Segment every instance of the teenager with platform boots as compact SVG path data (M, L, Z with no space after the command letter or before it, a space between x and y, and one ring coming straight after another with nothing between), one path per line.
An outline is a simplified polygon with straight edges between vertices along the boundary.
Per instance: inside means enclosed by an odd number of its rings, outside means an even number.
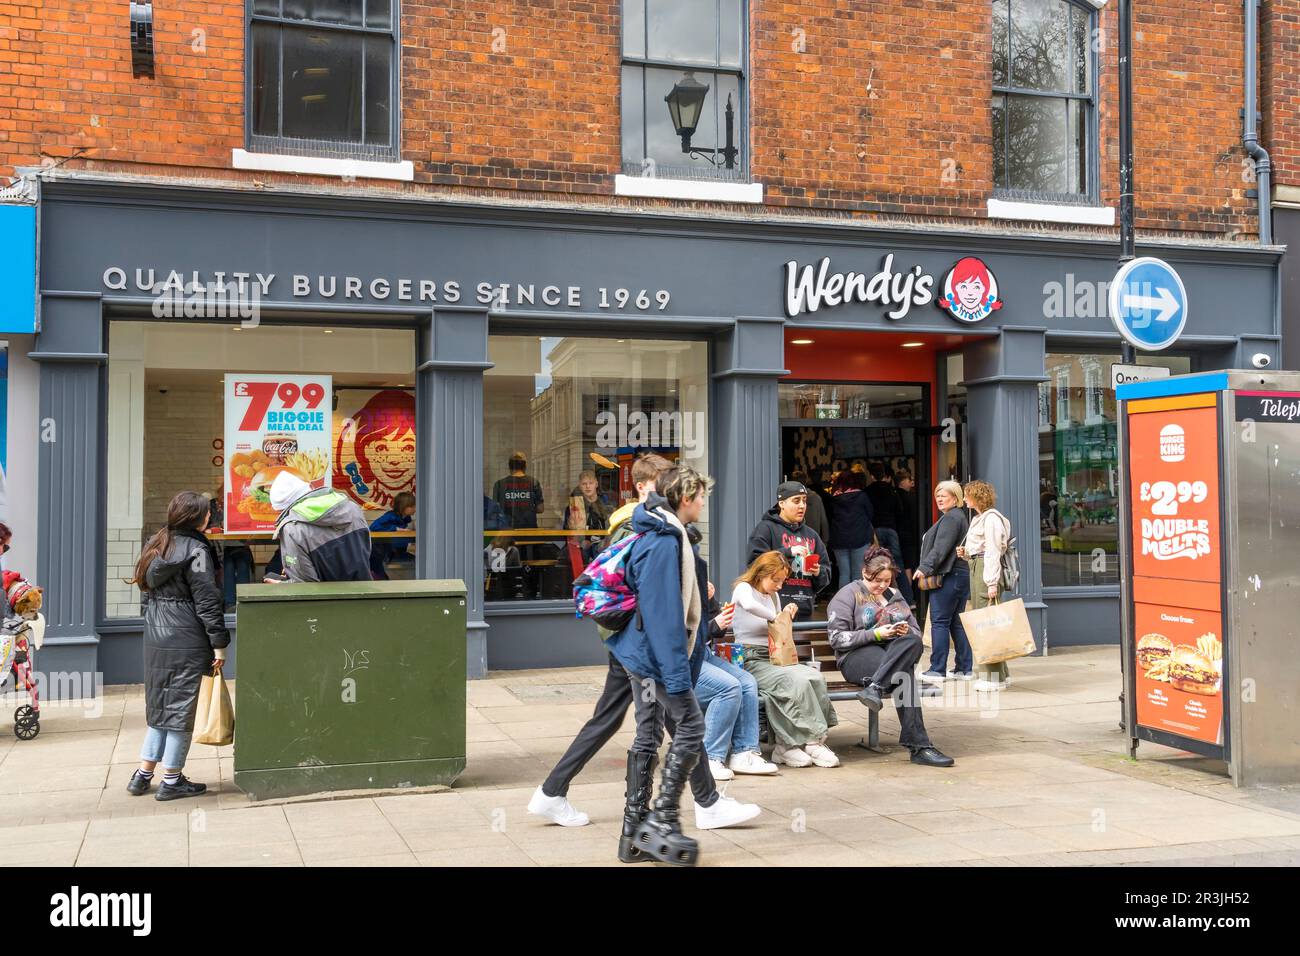
M605 686L592 715L545 781L537 788L528 804L528 812L567 827L586 826L590 817L570 804L567 795L570 782L621 728L628 707L633 703L635 691L621 662L611 652ZM732 826L750 819L760 812L756 805L741 803L718 792L707 760L701 758L690 773L690 783L694 799L695 821L697 829L712 829ZM632 465L632 476L639 498L617 510L610 518L610 533L607 546L612 546L635 532L632 519L639 506L654 499L653 507L664 505L666 500L656 494L656 488L673 469L672 464L659 455L647 454L637 459ZM628 754L629 803L633 799L631 788L644 778L648 789L653 766L645 767L646 755ZM660 715L660 720L676 740L677 730L671 715ZM626 854L626 863L651 859L631 851ZM601 636L607 640L614 635L602 629Z
M609 649L627 671L635 705L636 737L628 756L626 803L618 857L627 863L647 858L690 867L698 863L699 843L682 832L679 816L680 798L691 772L700 760L704 731L704 717L692 690L705 656L702 626L707 582L702 583L685 525L700 519L711 480L683 465L664 477L661 500L656 494L635 509L632 528L641 536L632 544L626 567L627 582L637 597L637 611L631 623L608 640ZM657 750L662 742L665 718L675 723L675 733L665 757L657 799L650 803Z

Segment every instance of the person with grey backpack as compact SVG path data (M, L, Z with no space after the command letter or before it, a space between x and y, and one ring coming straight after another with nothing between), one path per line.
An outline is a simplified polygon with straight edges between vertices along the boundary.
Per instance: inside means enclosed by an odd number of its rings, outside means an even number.
M1016 543L1009 520L995 508L996 492L988 482L976 480L967 483L964 489L965 501L975 510L964 543L956 552L970 563L970 592L972 611L998 602L1003 591L1014 592L1018 585L1019 567ZM998 691L1004 689L1009 681L1006 661L990 665L973 687L978 691Z

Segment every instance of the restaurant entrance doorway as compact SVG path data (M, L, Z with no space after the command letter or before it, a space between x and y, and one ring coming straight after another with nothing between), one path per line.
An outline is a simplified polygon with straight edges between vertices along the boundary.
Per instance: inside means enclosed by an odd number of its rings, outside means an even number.
M929 497L913 488L899 491L896 476L927 476L931 471L929 437L932 430L926 421L895 419L845 421L810 421L783 419L781 423L782 441L782 480L800 480L821 499L826 517L825 538L828 551L834 547L836 536L835 492L853 482L865 488L874 503L878 519L893 525L898 532L905 564L914 564ZM843 585L836 567L832 587L823 597L828 597Z

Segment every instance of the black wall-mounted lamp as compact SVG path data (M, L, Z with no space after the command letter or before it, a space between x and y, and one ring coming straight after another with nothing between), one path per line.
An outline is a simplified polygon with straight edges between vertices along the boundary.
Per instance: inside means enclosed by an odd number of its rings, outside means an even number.
M682 141L682 153L704 159L717 168L719 157L726 169L734 169L739 152L734 143L734 110L730 92L728 96L725 111L725 146L718 148L704 148L692 146L691 140L700 119L709 87L696 79L692 71L686 71L684 78L677 83L665 98L673 125Z
M130 4L130 19L132 70L134 78L145 77L154 78L153 10L151 2L137 2L133 0Z

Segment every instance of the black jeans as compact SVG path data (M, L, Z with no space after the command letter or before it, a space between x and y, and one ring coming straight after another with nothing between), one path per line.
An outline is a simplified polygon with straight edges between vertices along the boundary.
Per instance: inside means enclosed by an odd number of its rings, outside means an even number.
M900 744L914 750L933 746L924 725L920 696L914 669L923 652L922 638L909 634L883 643L866 645L849 651L839 662L839 670L846 681L863 685L874 683L891 694L900 724Z
M636 735L632 749L643 752L655 752L662 742L665 724L669 722L676 724L669 753L698 753L701 759L697 763L703 762L707 767L707 756L703 751L705 728L703 713L692 691L676 695L669 694L663 684L628 672L629 687L633 694L636 724Z
M617 733L634 698L634 692L628 673L611 653L605 685L593 713L542 785L543 793L551 797L567 795L570 783L605 744ZM717 790L703 750L703 723L701 717L700 734L697 748L701 755L691 775L690 782L695 801L704 806L711 806L717 800ZM665 724L677 743L678 731L672 714L661 715L658 741L662 741L662 731ZM657 744L648 749L657 749Z

